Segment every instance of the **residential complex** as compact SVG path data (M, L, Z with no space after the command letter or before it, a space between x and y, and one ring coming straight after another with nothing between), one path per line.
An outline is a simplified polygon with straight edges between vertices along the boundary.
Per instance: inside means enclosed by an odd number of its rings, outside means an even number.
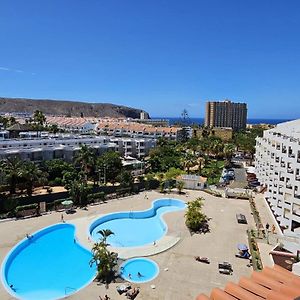
M68 135L54 135L47 138L27 139L9 139L0 141L0 160L4 158L17 156L23 160L29 160L37 162L54 159L62 159L68 161L72 161L77 152L83 144L95 149L96 153L100 155L108 150L117 151L123 156L133 156L138 158L142 158L149 154L150 149L154 147L156 143L155 140L136 138L114 138L99 136L96 137L92 136Z
M234 103L228 100L222 102L212 101L206 102L205 126L212 128L215 127L230 127L234 130L246 129L247 113L247 107L246 103Z
M279 124L275 128L265 131L263 137L257 139L255 161L256 174L260 182L266 189L265 196L274 214L282 229L286 229L285 232L297 232L296 229L300 227L300 120L297 120Z
M82 134L93 133L120 137L123 136L132 137L155 138L163 137L172 140L178 140L180 137L180 132L182 128L168 126L166 120L137 119L111 118L98 118L100 119L92 118L56 117L47 117L47 125L55 125L59 128L69 132Z

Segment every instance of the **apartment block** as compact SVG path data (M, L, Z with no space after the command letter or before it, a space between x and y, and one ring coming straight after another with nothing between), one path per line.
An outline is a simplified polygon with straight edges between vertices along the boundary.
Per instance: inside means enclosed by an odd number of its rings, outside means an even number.
M39 138L33 139L8 139L0 141L0 160L10 157L18 157L23 160L28 160L38 162L54 159L62 159L68 161L72 161L83 144L95 149L96 155L100 155L107 151L118 151L121 156L131 156L141 158L149 154L150 149L154 147L156 143L155 140L146 139L118 138L98 136L96 137L91 136L69 135L61 135L58 137Z
M265 196L281 228L287 233L295 232L300 234L300 149L300 120L297 120L278 124L275 128L264 131L263 137L257 139L256 143L255 166L257 178L266 190Z
M247 113L247 103L234 103L228 100L226 100L222 102L212 101L206 102L205 126L212 128L215 127L230 127L234 130L246 129Z

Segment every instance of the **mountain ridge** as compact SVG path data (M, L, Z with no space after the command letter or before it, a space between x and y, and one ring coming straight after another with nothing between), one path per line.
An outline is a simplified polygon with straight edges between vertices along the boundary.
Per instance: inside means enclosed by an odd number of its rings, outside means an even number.
M143 112L149 117L148 113L141 109L109 103L104 103L82 102L74 100L39 99L21 98L0 97L0 113L25 113L32 114L36 110L41 110L46 115L60 116L85 117L121 117L140 118L140 113Z

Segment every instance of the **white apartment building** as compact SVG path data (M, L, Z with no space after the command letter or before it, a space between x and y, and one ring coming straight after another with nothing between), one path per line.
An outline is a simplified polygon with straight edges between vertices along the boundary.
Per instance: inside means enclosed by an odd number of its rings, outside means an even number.
M72 161L74 157L82 145L86 145L95 149L97 155L100 155L108 150L117 151L117 147L115 143L111 143L106 137L91 137L64 135L58 137L29 139L7 139L0 142L0 160L9 157L18 157L23 160L28 160L37 162L54 159L62 159L68 161Z
M300 233L300 148L300 119L279 124L275 128L264 131L263 137L257 139L256 143L255 166L256 174L259 181L266 188L265 196L281 228L287 233Z
M18 157L23 160L29 160L39 162L44 160L61 159L71 162L82 145L86 145L95 149L97 155L100 155L108 150L117 151L123 156L133 156L138 158L142 158L149 154L150 149L154 147L156 143L156 140L146 139L118 138L99 136L92 136L67 135L56 135L46 137L48 138L10 139L0 140L0 160L9 157Z
M115 143L120 154L125 157L130 157L130 156L138 158L142 158L148 155L151 149L155 147L156 145L156 140L152 139L127 138L121 137L123 138L111 137L113 138L109 138L110 142Z

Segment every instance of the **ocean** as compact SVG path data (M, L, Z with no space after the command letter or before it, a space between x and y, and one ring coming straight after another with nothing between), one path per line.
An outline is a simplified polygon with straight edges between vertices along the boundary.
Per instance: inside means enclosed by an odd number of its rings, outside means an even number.
M260 124L264 123L267 124L271 124L275 125L280 123L289 121L292 119L260 119L252 118L254 119L249 119L247 120L247 124ZM151 119L165 119L169 120L169 124L172 125L176 123L184 121L181 119L183 118L167 117L154 117ZM201 125L204 124L204 118L188 118L186 121L186 123L191 125L193 124L197 124Z

